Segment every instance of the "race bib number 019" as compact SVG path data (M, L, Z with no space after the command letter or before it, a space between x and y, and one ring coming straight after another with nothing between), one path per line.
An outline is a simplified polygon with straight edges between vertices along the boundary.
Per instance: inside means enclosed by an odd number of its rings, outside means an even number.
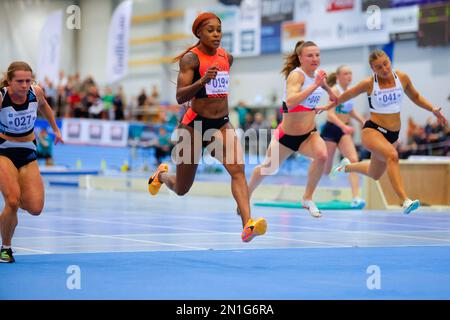
M229 77L229 73L224 71L219 71L215 79L211 79L210 82L205 85L205 87L207 95L226 94L228 94Z

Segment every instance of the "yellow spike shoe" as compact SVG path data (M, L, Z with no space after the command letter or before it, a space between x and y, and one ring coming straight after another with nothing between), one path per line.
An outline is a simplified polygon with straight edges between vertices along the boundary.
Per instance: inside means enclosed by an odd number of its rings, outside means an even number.
M158 175L163 172L167 172L168 170L168 165L164 163L160 164L156 172L149 178L148 183L148 190L152 195L156 195L159 191L162 185L162 184L158 179Z
M242 232L241 237L243 242L250 242L254 237L265 234L265 233L267 229L267 223L265 219L263 218L259 218L255 220L249 219Z

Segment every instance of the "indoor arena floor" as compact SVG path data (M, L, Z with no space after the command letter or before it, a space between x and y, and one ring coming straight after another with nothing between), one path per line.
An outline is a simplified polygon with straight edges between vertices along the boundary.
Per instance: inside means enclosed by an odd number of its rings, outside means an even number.
M250 300L345 299L450 299L450 212L427 210L426 206L407 216L400 211L349 210L345 211L324 211L322 219L312 218L305 210L253 207L253 216L264 216L268 222L268 232L249 243L241 243L241 221L235 212L234 199L167 195L152 197L146 193L140 193L88 190L65 187L49 187L46 191L46 206L41 216L35 217L19 211L19 222L13 241L16 264L0 264L0 300L11 299L131 299L210 300L227 299Z

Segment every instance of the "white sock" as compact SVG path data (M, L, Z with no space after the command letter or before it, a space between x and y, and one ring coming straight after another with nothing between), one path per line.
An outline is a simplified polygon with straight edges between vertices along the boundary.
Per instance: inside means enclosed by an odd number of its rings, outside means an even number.
M2 245L2 249L9 249L12 247L10 246Z
M408 198L409 199L407 199L403 202L403 206L406 207L410 205L412 204L410 203L414 202L412 200Z

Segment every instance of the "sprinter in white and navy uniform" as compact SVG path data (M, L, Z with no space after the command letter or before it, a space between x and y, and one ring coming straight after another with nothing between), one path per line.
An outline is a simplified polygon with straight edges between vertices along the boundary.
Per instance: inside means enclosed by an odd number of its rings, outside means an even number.
M405 94L409 97L411 101L420 107L433 113L441 124L446 124L447 122L442 113L440 108L435 107L423 97L419 93L414 87L408 75L398 70L393 71L391 67L391 61L383 50L375 50L370 54L369 59L370 66L374 75L362 81L354 87L344 92L333 105L328 106L323 109L343 103L360 94L366 92L368 96L368 105L370 113L370 118L365 124L361 134L363 146L372 153L370 162L361 162L349 164L348 159L344 159L332 172L354 172L363 174L377 180L387 171L390 181L395 192L403 203L403 211L407 214L417 209L420 205L419 200L410 200L406 194L400 174L398 152L392 144L397 140L401 125L400 116L402 109L402 104Z
M56 124L52 110L46 101L43 90L38 86L31 86L33 81L32 68L25 62L17 61L10 64L5 77L0 82L0 190L4 199L4 207L0 217L2 245L0 252L0 263L15 263L11 243L18 220L17 212L19 207L33 215L38 215L42 212L44 205L44 186L37 163L36 142L34 131L34 126L37 116L37 109L46 118L53 130L55 137L55 143L63 142L60 131Z
M360 122L362 127L364 123L364 119L354 108L354 101L351 99L327 111L327 120L321 131L321 135L325 142L327 147L328 157L325 167L324 174L330 174L336 150L338 148L342 156L348 159L352 163L360 161L358 156L352 135L354 129L350 125L350 119L353 118ZM339 66L337 70L328 76L327 81L328 85L331 86L336 95L341 95L348 87L352 81L352 72L350 68L346 66ZM360 197L359 182L359 178L357 174L353 173L348 175L352 193L352 198L351 207L362 209L365 205L365 201Z
M296 151L313 159L309 171L305 192L301 200L304 206L313 217L320 217L321 213L313 201L313 194L322 175L327 155L325 143L317 132L315 123L316 109L326 91L332 100L337 98L325 81L327 76L324 71L318 69L320 62L320 49L312 42L299 41L294 50L287 58L282 72L286 78L281 110L283 117L282 121L274 133L264 161L261 165L256 167L249 182L250 195L261 182L266 175L274 174L283 161Z
M19 105L12 102L6 86L0 90L2 102L0 110L0 133L9 137L24 137L29 135L34 132L34 124L37 117L37 112L38 104L36 94L32 86L29 90L25 103ZM15 166L18 169L32 161L37 160L36 144L36 140L24 142L12 141L4 139L0 137L0 156L4 156L9 158Z

